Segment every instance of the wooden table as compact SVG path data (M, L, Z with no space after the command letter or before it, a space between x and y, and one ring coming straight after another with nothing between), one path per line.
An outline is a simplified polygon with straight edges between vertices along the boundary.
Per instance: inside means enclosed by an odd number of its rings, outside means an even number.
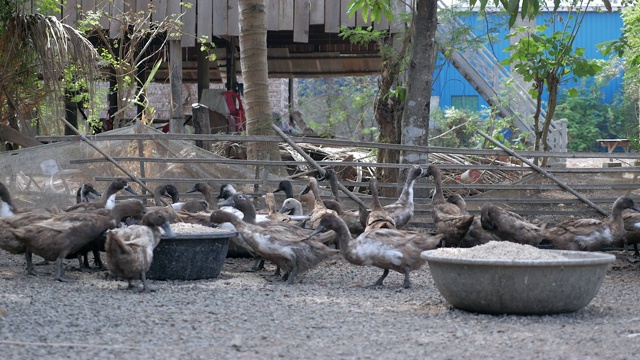
M597 139L597 141L601 144L599 145L606 146L608 149L608 153L613 153L616 147L619 146L625 147L625 152L629 152L630 140L628 139Z

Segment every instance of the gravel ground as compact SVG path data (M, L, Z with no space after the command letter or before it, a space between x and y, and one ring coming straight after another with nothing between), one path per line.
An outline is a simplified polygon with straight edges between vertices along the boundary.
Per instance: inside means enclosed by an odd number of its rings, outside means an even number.
M455 309L449 306L435 288L427 266L412 274L413 288L401 289L402 275L390 273L383 288L369 289L361 287L375 281L382 272L377 268L352 266L337 256L301 277L302 282L291 286L276 280L271 276L272 267L257 273L244 272L251 264L250 259L227 259L219 278L199 281L150 281L156 292L142 293L120 290L126 283L105 279L105 272L83 273L70 270L78 264L70 260L66 262L68 274L78 279L72 283L58 283L50 276L32 277L25 274L23 257L0 252L0 359L60 358L71 359L276 359L403 359L422 358L445 359L509 358L522 359L633 359L640 353L640 314L637 309L640 299L640 264L631 264L615 251L619 259L610 266L602 287L594 300L585 308L575 313L547 316L480 315ZM42 268L53 272L53 264Z

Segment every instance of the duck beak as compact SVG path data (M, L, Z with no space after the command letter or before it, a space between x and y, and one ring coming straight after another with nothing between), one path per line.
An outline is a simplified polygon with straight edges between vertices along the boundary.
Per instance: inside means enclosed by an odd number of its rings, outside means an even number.
M304 195L306 194L310 191L310 187L308 185L300 194L300 195Z
M282 206L282 207L279 211L279 213L284 214L282 213L286 213L292 210L292 209L286 206Z
M103 195L101 193L94 189L91 189L88 195L87 196L92 199L94 198L90 195L93 194L97 196L100 197Z
M134 195L139 195L128 185L127 185L122 189L133 194Z
M193 193L198 191L195 186L190 189L185 192L187 193Z
M172 229L169 222L165 222L161 227L164 231L165 232L165 236L169 238L175 238L176 236L176 235Z
M223 200L219 202L218 201L218 206L229 206L233 207L235 206L235 202L230 198L229 199Z

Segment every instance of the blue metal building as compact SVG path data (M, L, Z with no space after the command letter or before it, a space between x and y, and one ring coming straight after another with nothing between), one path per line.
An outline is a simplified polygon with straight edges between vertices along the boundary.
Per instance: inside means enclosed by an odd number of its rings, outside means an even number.
M440 53L434 76L432 96L437 98L440 110L451 107L462 108L477 111L489 105L451 63ZM621 36L622 20L619 12L609 12L587 11L573 48L578 47L585 48L585 56L589 58L598 59L604 58L595 45L611 40L617 39ZM510 55L504 51L509 45L509 40L505 40L506 35L509 34L508 19L505 14L495 13L488 13L486 18L481 18L476 14L468 13L459 17L466 25L472 28L474 33L478 38L487 40L487 34L491 34L494 41L486 42L485 46L500 62ZM615 95L621 88L621 79L618 78L601 87L602 94L604 103L610 103ZM536 19L536 24L545 24L552 16L565 21L571 16L576 14L565 11L560 11L556 13L548 12L540 13ZM579 83L569 82L560 87L560 97L567 89L579 85ZM552 31L550 27L547 31L550 35Z

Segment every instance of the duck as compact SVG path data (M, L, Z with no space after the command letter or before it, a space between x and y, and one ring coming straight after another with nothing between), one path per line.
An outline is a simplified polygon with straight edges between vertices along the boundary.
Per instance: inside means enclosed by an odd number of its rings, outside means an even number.
M0 217L3 217L15 215L16 209L11 198L11 195L9 190L4 183L0 182Z
M636 259L640 258L640 253L638 249L638 244L640 241L640 213L630 212L624 212L623 215L624 229L624 233L622 239L622 244L624 247L626 254L630 253L628 249L629 245L633 245L634 251L633 258L634 262L639 261Z
M70 207L65 210L66 212L91 211L102 208L108 209L112 209L115 205L116 194L121 190L124 190L134 195L138 194L130 187L126 178L117 178L111 182L108 188L100 198L100 202L87 202L79 203Z
M309 177L307 186L310 190L314 197L314 207L310 213L310 218L307 224L311 229L315 229L318 225L321 219L325 214L329 213L338 215L336 210L330 209L325 206L323 201L320 197L320 194L317 181L315 177Z
M542 240L541 236L542 228L529 222L517 213L503 209L491 203L484 203L481 209L481 214L480 219L482 228L487 231L494 234L504 241L509 241L532 246L538 246Z
M209 206L207 202L198 200L183 202L180 201L179 192L176 186L171 184L166 184L164 185L160 185L155 188L153 192L154 201L156 206L163 206L161 199L163 196L171 198L172 204L169 205L176 211L185 211L191 213L195 213L203 211L205 212L209 210Z
M390 229L396 229L394 217L388 212L383 207L379 200L378 193L378 184L376 178L371 178L369 181L369 187L372 197L372 203L371 210L368 214L365 224L366 224L364 231L383 228Z
M105 246L107 259L108 269L115 277L126 279L128 283L127 289L134 289L133 280L140 279L143 284L143 291L147 292L151 290L147 282L146 275L153 260L153 251L160 242L162 233L161 228L164 232L164 236L171 238L176 237L170 226L170 215L161 210L154 210L146 213L139 224L121 228L111 229L107 231Z
M491 241L502 241L503 239L496 233L483 229L482 220L480 216L473 216L473 221L457 246L464 247L471 247L487 243ZM452 194L446 199L446 201L455 205L461 210L464 215L469 215L467 208L466 201L458 194Z
M14 236L26 246L27 267L29 274L36 274L31 259L31 253L41 256L46 260L56 262L55 279L59 281L72 281L65 277L62 262L67 255L77 253L86 245L98 238L109 229L113 229L119 224L120 220L129 209L131 202L118 203L110 210L102 209L92 212L68 212L57 215L45 220L34 222L24 226L8 229Z
M260 258L271 261L284 270L285 274L283 278L289 284L293 284L298 275L316 267L319 263L335 254L337 250L329 248L321 242L314 240L311 230L303 236L292 233L289 228L274 226L262 226L249 223L236 217L232 214L221 210L214 210L211 215L211 223L216 224L229 222L234 225L240 235ZM287 223L275 222L280 226Z
M282 221L291 222L292 220L290 216L285 213L281 213L277 207L275 196L273 192L267 192L264 196L266 204L268 211L267 219L274 221Z
M436 231L443 236L443 241L445 246L459 246L465 236L468 232L474 220L474 216L468 214L456 205L445 200L442 189L441 177L439 168L434 165L428 165L425 175L434 177L435 191L432 198L432 217L436 226Z
M413 165L408 172L407 177L399 198L394 202L384 206L384 209L393 216L397 229L400 229L407 225L413 216L414 212L414 193L413 188L415 183L418 178L427 176L426 172L418 165Z
M283 214L287 214L292 220L297 221L306 221L310 219L309 215L304 215L302 205L298 199L292 198L288 198L283 201L283 203L279 212Z
M293 188L292 184L290 180L283 180L279 182L278 187L272 192L275 193L282 191L285 193L285 199L295 198L294 197L293 192Z
M230 212L247 222L254 224L262 222L269 221L268 215L262 214L257 214L255 208L249 199L247 195L240 193L235 193L226 199L218 202L219 209ZM236 210L231 211L227 210L229 207ZM239 210L240 214L236 214Z
M329 181L334 203L327 207L327 200L323 200L325 207L335 210L343 219L349 228L352 234L357 235L361 233L365 230L365 225L361 220L361 215L359 211L347 210L344 209L340 200L338 178L334 169L327 169L322 179Z
M200 192L204 197L205 202L207 203L210 209L216 209L216 204L213 199L211 194L212 186L202 182L198 182L186 193ZM238 193L232 185L228 184L225 184L220 187L220 194L217 198L227 199L234 194ZM244 216L240 211L231 206L218 205L219 209L230 212L241 218Z
M636 211L640 211L640 209L630 197L626 196L620 196L614 203L610 214L605 220L592 219L588 218L568 221L563 222L553 227L547 228L542 231L542 238L550 241L556 249L565 250L592 251L599 251L606 247L618 244L622 239L624 235L624 222L622 214L624 210L629 209Z
M76 204L82 203L84 202L88 202L93 199L93 195L95 195L99 197L101 197L101 193L98 192L91 183L84 183L76 192Z
M106 233L101 235L88 243L75 253L71 253L66 256L66 259L70 259L77 258L79 262L79 268L82 273L91 269L88 260L88 253L92 252L94 259L94 266L99 270L105 270L107 269L101 258L100 252L105 252ZM117 215L122 217L116 220L116 226L121 227L128 226L128 223L139 223L142 217L150 208L145 206L141 200L137 199L129 199L119 203L119 210ZM112 216L112 210L102 209L98 209L94 213L107 216Z
M222 184L220 187L219 192L218 199L226 199L235 194L238 193L238 192L233 185L229 184Z
M380 287L391 269L404 275L403 288L411 288L410 272L420 269L426 262L420 255L422 251L433 249L438 246L442 238L442 234L426 234L412 231L384 228L367 230L355 238L352 237L346 224L338 215L329 213L324 215L314 233L332 230L336 232L340 253L350 263L361 266L366 265L373 266L383 269L383 274L371 287Z

